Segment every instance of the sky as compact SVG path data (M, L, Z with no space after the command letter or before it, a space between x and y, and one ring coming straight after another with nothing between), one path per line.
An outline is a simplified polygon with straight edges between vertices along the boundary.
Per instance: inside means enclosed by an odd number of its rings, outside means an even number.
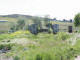
M26 15L41 16L50 15L51 18L64 19L74 19L74 16L78 13L80 12L80 0L0 0L0 15L15 14L22 14Z

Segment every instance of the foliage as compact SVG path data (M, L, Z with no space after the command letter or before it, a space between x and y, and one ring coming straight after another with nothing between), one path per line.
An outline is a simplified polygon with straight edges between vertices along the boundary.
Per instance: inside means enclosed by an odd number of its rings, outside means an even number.
M63 40L65 40L69 38L71 36L68 34L63 32L59 32L61 33L58 33L57 38Z
M74 21L75 19L74 24L77 28L77 26L80 26L80 13L79 13L75 16Z
M18 31L17 31L13 33L10 34L10 36L17 36L23 34L30 34L30 32L28 30L24 31L20 30Z
M5 47L6 46L11 48L11 51L7 53L8 56L12 56L14 59L15 60L73 60L74 57L80 53L80 45L79 47L80 43L79 42L80 40L77 41L76 45L73 46L69 44L66 42L68 38L69 39L71 36L72 38L72 35L67 33L61 32L57 33L59 34L53 35L55 34L39 33L39 34L35 36L35 35L29 33L31 32L28 31L23 31L21 30L7 35L5 35L9 37L7 38L11 40L13 39L9 38L13 36L15 40L16 36L21 36L18 38L27 38L28 41L27 41L26 45L18 44L16 43L12 44L12 42L10 45L8 41L7 44L0 44L0 47L1 49ZM4 39L8 37L4 37L4 36L3 34ZM24 35L27 37L22 36ZM28 42L29 40L30 42L31 43Z
M33 23L38 25L38 28L41 28L42 27L41 23L42 19L39 17L34 17L33 19Z
M8 48L6 49L11 50L12 46L16 44L0 44L0 50L3 49Z
M18 56L16 56L15 55L14 60L20 60Z
M44 17L45 25L51 22L49 20L49 15L47 15Z
M24 25L25 27L25 20L18 20L17 23L17 30L23 29L21 30L23 30Z

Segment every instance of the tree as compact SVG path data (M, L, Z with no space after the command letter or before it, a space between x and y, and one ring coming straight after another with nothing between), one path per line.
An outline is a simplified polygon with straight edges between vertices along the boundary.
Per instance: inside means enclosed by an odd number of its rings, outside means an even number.
M41 22L42 18L38 17L34 17L33 19L33 23L38 25L38 28L41 28L42 24L41 26Z
M50 21L49 19L51 17L48 15L47 14L44 18L45 24L46 25L51 22Z
M17 30L22 29L25 27L25 21L21 19L22 20L18 20L17 23Z
M38 24L42 23L41 22L41 18L39 17L34 17L33 19L33 23Z
M51 16L47 15L44 17L44 22L46 23L44 23L47 28L48 28L48 32L51 33L51 29L49 28L51 28L50 17Z
M9 33L15 32L16 30L16 23L11 22L10 24L10 28Z
M80 26L80 13L76 14L78 15L75 15L74 21L74 25L77 27Z
M73 21L71 18L70 20L71 24Z

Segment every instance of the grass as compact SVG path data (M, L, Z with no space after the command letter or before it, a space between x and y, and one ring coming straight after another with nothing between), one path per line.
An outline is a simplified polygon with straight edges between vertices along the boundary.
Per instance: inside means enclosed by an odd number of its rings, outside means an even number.
M57 33L59 34L53 35L55 34L39 33L38 35L34 35L27 31L28 32L21 31L16 32L11 34L2 34L0 37L3 37L1 38L0 39L0 43L4 43L4 45L9 46L10 47L11 46L11 50L10 52L6 53L6 56L11 56L15 59L13 60L73 60L77 54L78 56L80 52L80 50L79 52L80 46L79 47L80 43L80 39L78 39L76 44L73 46L69 44L68 44L67 40L71 38L73 35L71 34L66 33L62 32ZM26 38L27 39L27 43L25 44L20 44L14 43L12 46L12 43L10 43L13 39L16 39L19 41L21 40L18 40L18 39L22 39L20 38ZM9 42L7 42L7 44L9 43L10 44L10 45L6 45L4 42L6 40L4 39L9 40L11 41ZM1 46L3 47L4 46L0 45Z

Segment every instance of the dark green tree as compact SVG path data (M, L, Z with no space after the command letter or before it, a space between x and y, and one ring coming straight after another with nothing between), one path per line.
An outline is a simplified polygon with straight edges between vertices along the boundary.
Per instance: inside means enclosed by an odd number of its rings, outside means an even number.
M79 13L75 15L74 20L74 24L76 27L80 26L80 13Z
M49 17L49 15L47 15L44 17L45 25L46 25L50 22Z
M17 23L16 27L17 29L18 30L23 30L25 26L25 21L21 19L22 20L18 20Z
M38 17L34 17L33 19L33 23L38 25L38 28L41 28L42 24L41 26L41 22L42 18Z
M11 22L10 25L9 33L15 32L16 30L16 23Z
M44 25L48 28L48 32L51 33L50 26L51 26L50 21L50 16L48 15L47 14L44 18Z

